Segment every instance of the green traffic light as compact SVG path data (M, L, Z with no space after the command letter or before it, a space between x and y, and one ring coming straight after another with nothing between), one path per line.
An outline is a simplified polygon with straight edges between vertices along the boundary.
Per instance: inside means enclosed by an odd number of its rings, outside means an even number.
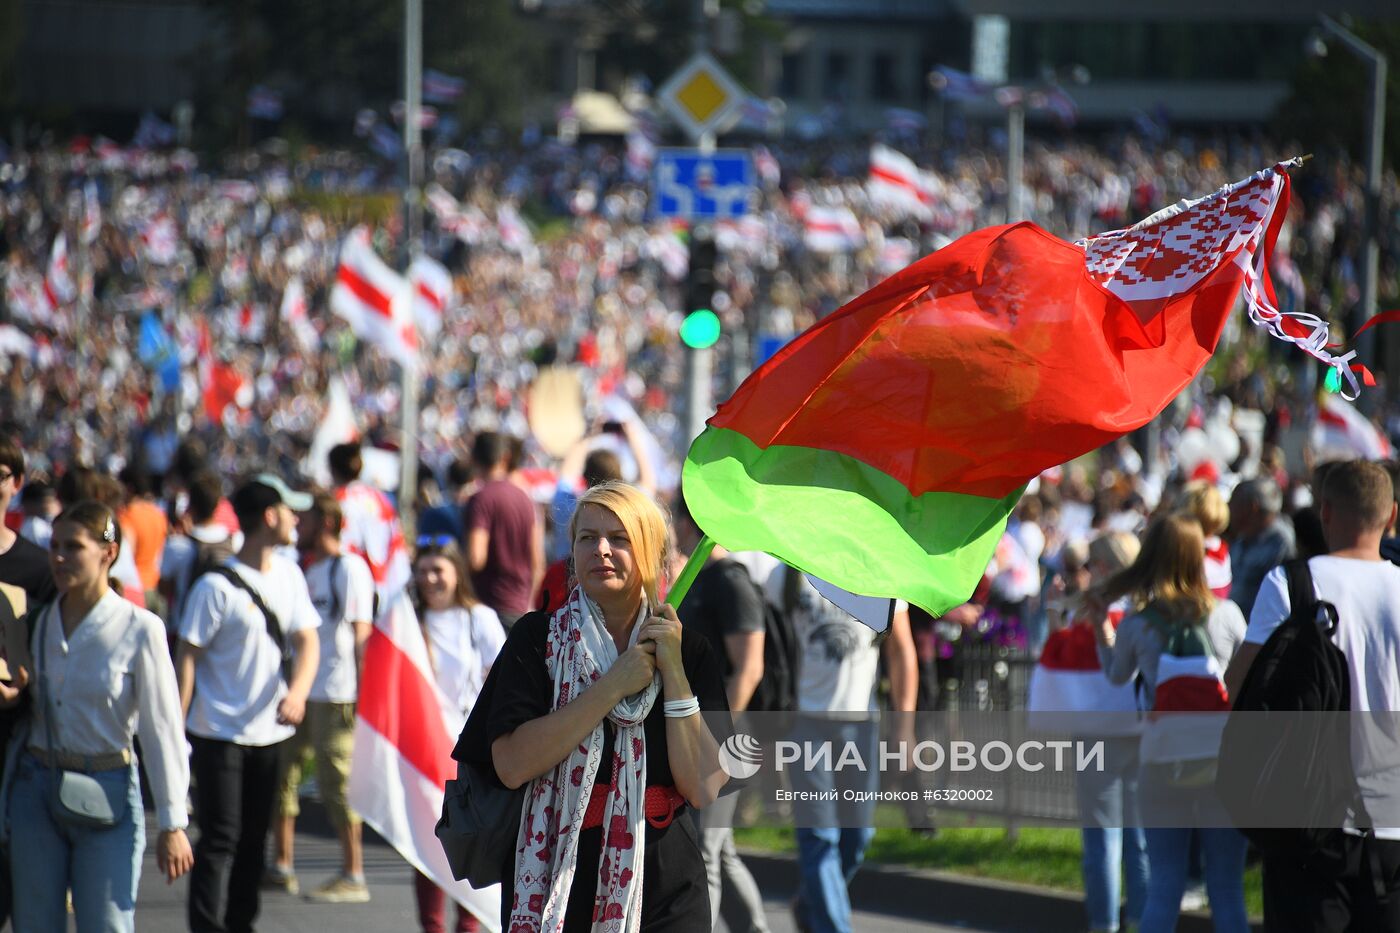
M714 312L708 309L699 309L690 313L681 324L680 336L684 344L695 349L703 349L713 346L719 339L721 328L720 320Z

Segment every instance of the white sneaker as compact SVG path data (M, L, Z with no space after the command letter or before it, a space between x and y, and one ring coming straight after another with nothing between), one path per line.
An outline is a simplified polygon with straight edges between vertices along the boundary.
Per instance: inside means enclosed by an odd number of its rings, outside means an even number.
M1189 886L1183 894L1180 905L1180 911L1198 911L1206 909L1209 903L1206 890L1203 884Z
M325 903L367 903L372 898L364 881L356 881L342 875L335 878L307 894L306 898L311 901Z

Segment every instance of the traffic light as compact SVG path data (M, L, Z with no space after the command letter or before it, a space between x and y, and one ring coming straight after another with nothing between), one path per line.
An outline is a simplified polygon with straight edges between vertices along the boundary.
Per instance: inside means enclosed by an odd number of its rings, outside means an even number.
M694 349L705 349L716 343L720 335L720 322L711 307L715 290L715 277L714 272L717 250L712 231L706 226L697 226L691 233L689 269L685 286L685 317L680 329L681 342Z

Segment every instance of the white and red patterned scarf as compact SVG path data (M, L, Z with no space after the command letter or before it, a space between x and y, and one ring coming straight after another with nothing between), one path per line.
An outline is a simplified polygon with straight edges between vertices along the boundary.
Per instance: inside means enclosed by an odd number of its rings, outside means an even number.
M576 869L578 838L604 750L604 724L600 723L555 769L533 780L527 789L517 845L514 898L506 930L510 933L555 933L562 929ZM604 835L596 891L592 930L596 933L635 933L640 928L645 834L646 745L643 724L660 692L655 678L648 688L621 701L607 714L615 728L612 767L613 784L604 808ZM554 682L554 709L560 709L599 679L619 657L598 607L575 586L567 603L552 616L547 637L546 662ZM635 643L647 610L644 605L631 635L631 645Z

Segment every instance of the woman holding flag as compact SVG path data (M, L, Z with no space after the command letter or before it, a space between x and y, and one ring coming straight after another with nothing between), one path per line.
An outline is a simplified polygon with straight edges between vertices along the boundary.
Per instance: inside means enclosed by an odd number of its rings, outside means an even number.
M1215 762L1229 705L1221 674L1243 639L1246 624L1237 605L1215 598L1206 582L1201 524L1190 514L1171 514L1149 526L1140 555L1128 567L1093 588L1088 602L1103 670L1111 684L1125 684L1141 674L1144 704L1150 711L1142 737L1139 799L1145 831L1149 866L1147 897L1141 919L1140 933L1168 933L1175 928L1187 877L1192 826L1200 827L1205 876L1215 929L1221 933L1244 933L1248 928L1243 896L1246 839L1231 826L1214 791ZM1106 607L1126 596L1140 606L1115 628ZM1165 713L1219 713L1176 718Z
M461 551L451 535L419 536L412 566L414 607L420 619L438 689L448 706L447 715L462 725L477 701L483 684L506 636L497 614L476 599ZM425 933L443 933L446 929L446 893L424 874L415 870L415 894L420 924ZM474 933L479 927L475 917L459 904L456 933Z
M590 488L581 498L569 524L576 586L558 612L527 614L514 625L486 683L462 740L472 757L490 766L507 788L526 786L520 839L502 885L502 929L622 930L709 933L710 915L705 870L691 820L681 817L685 806L702 807L713 801L727 779L718 764L718 743L700 710L728 711L719 662L705 638L684 633L673 609L659 602L668 533L663 512L642 491L619 481Z

